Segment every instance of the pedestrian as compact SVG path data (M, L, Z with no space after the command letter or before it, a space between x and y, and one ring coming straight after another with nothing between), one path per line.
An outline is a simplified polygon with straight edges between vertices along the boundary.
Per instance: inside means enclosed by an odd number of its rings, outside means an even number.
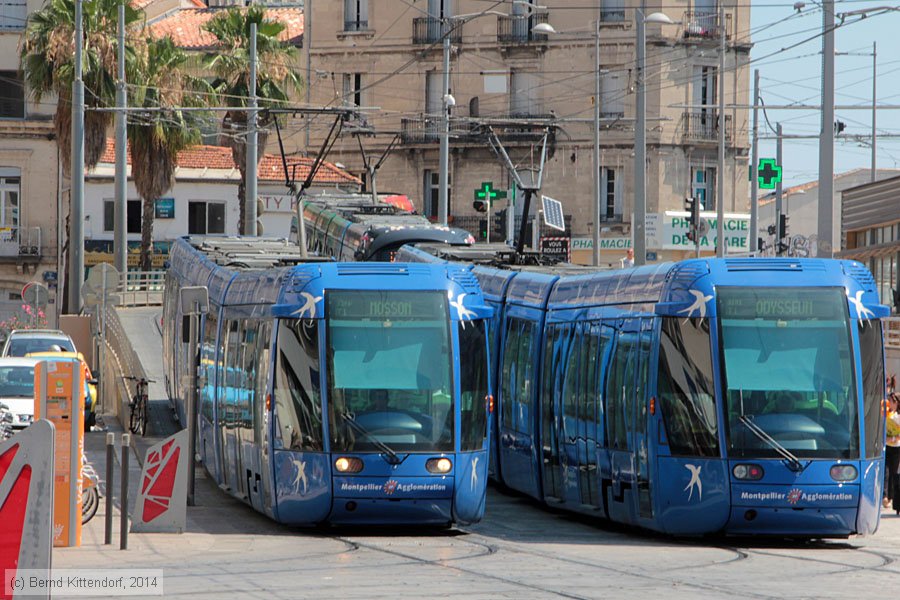
M633 249L629 248L626 253L626 257L622 259L622 268L628 268L634 266L634 253Z
M888 397L888 403L886 421L885 473L886 479L883 500L883 507L887 509L890 505L900 516L900 392L893 392Z

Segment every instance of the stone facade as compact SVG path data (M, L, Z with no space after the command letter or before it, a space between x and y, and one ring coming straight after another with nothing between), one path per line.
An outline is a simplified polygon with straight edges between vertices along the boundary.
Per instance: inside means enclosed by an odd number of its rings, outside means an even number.
M377 190L410 194L423 214L435 215L439 166L438 137L442 91L442 24L425 14L467 15L449 35L452 41L450 91L456 103L450 112L450 219L477 215L472 206L474 191L485 180L504 190L513 184L504 166L487 145L480 126L491 123L515 163L537 162L543 126L552 131L541 192L562 201L565 213L571 216L571 237L590 238L595 227L592 158L593 101L598 66L600 70L601 237L629 236L634 195L635 53L635 2L614 3L608 8L576 8L563 1L549 1L526 20L485 11L485 4L476 0L430 1L413 11L407 4L369 0L349 2L307 1L303 54L309 83L308 100L313 105L360 105L364 121L377 135L361 137L370 161L376 161L397 133L398 139L377 174ZM678 25L646 24L647 214L683 209L684 197L707 194L707 210L714 210L717 140L716 109L693 107L717 102L718 7L713 3L703 10L684 2L646 6L645 15L662 10ZM750 5L726 3L726 105L749 103ZM749 212L747 169L749 146L747 110L726 109L725 212ZM365 171L357 140L345 135L327 157L359 175ZM331 123L321 118L292 136L294 143L316 151ZM552 24L559 34L537 35L531 29L538 21ZM655 249L658 260L686 257L687 251ZM595 22L599 18L600 61L595 62ZM622 251L608 251L618 259Z

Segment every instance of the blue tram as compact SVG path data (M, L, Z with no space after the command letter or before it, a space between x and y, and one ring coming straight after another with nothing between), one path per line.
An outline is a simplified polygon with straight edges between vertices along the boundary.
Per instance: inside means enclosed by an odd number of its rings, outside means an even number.
M183 423L191 357L195 357L201 372L197 450L211 477L226 491L277 521L289 524L428 524L440 526L479 521L484 511L488 455L488 412L491 408L485 319L492 315L468 266L385 263L339 263L299 259L296 247L281 240L226 238L187 238L176 241L171 252L164 304L164 355L167 388ZM199 325L199 347L189 348L179 300L180 288L207 285L211 305ZM459 367L462 356L471 366Z
M492 473L507 486L553 506L676 535L706 534L835 537L872 533L878 527L883 480L884 415L882 409L884 367L881 319L890 310L879 304L874 278L860 263L839 260L738 258L706 259L571 276L553 269L528 270L475 266L487 302L495 308L491 331L498 409L493 422ZM421 250L407 247L399 254L399 260L436 260Z

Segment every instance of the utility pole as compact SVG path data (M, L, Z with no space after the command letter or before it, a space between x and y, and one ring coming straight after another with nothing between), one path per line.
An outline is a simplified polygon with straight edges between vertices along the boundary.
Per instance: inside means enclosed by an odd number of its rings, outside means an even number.
M716 256L720 258L725 256L724 208L725 200L725 128L726 124L725 117L725 60L726 50L725 17L724 3L720 3L719 18L720 39L718 81L718 127L718 155L717 178L717 196L716 209L717 213Z
M758 215L758 172L759 156L758 145L759 139L758 124L759 88L760 75L759 69L755 69L754 74L753 131L753 137L751 153L751 193L750 216L750 240L748 240L752 250L752 254L756 255L759 251L758 242L759 238Z
M593 147L592 162L593 176L592 180L594 200L593 215L594 224L592 234L592 266L599 266L600 238L601 199L600 168L600 149L599 138L601 83L600 62L600 23L599 15L595 25L594 38L595 36L594 57L595 77L595 90L593 118Z
M876 181L876 142L877 138L876 129L876 108L877 104L876 87L877 55L877 51L876 42L873 41L873 49L872 56L873 60L872 69L872 114L871 166L870 182Z
M84 239L83 226L84 192L84 86L82 78L83 48L83 37L82 0L75 0L75 62L72 101L71 193L70 225L69 238L69 268L68 309L70 314L80 314L82 305L81 288L84 282Z
M781 217L783 210L782 182L780 180L776 182L775 199L775 255L779 257L782 253L781 238L782 240L781 221ZM776 123L776 130L777 137L776 146L776 164L783 167L783 158L782 127L780 123Z
M449 108L448 104L450 79L449 69L451 45L450 40L451 30L443 31L443 29L452 27L452 20L442 20L442 25L446 23L442 29L443 37L443 57L442 64L443 74L441 107L439 161L439 195L438 210L440 223L446 226L448 222L448 191L449 147Z
M646 264L646 238L645 234L646 208L646 107L645 96L646 92L644 79L646 38L645 37L645 18L643 10L639 10L636 19L636 33L637 37L636 58L636 75L635 79L636 91L635 163L635 199L633 213L632 233L634 253L634 266L641 266Z
M250 23L250 50L249 111L247 117L246 163L245 212L244 235L251 236L258 236L257 225L257 181L258 175L257 144L258 140L257 119L257 23Z
M821 123L819 146L819 198L817 222L817 256L821 258L832 258L834 250L834 206L833 187L834 155L834 57L835 53L834 42L834 0L823 0L822 80Z
M125 77L125 7L124 0L120 0L118 7L116 106L119 110L115 114L115 167L114 230L114 265L119 273L122 282L127 281L127 145L127 131L126 126L127 114L124 110L127 106L127 95Z

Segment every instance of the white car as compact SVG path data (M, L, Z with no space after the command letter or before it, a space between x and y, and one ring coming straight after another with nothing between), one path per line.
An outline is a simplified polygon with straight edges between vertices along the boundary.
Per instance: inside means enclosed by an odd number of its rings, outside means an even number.
M52 351L65 351L72 352L76 351L72 338L61 330L47 329L26 329L11 331L5 342L0 357L23 357L30 353Z
M34 375L35 365L42 359L30 358L17 358L5 357L0 359L0 403L7 405L13 416L11 425L14 430L24 429L33 422L35 401L34 394Z

